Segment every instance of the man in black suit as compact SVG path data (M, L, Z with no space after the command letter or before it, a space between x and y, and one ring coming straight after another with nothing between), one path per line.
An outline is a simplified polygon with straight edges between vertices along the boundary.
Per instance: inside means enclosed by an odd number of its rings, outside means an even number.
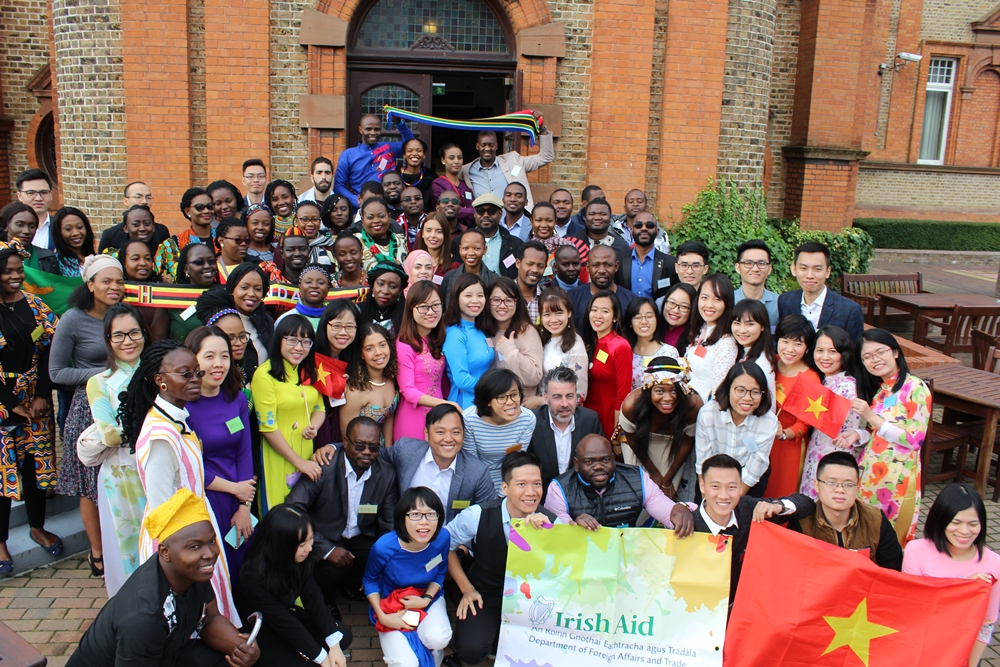
M153 197L150 189L144 182L136 181L127 185L124 191L123 203L126 210L137 205L143 205L151 208ZM98 252L103 253L105 249L110 248L121 249L129 238L124 221L105 229L101 235ZM154 254L159 245L170 236L169 230L165 225L153 222L153 236L149 239L148 244Z
M591 249L588 262L590 277L590 282L579 285L568 292L573 311L573 319L578 331L583 331L588 304L593 295L602 290L608 290L614 293L619 303L621 313L623 313L635 296L630 290L615 282L616 275L620 274L620 264L612 247L601 245L596 245Z
M516 262L516 257L523 243L520 238L512 235L504 226L499 224L503 208L503 202L491 193L487 193L473 200L474 215L477 228L481 230L486 240L486 252L484 258L484 265L492 272L516 280L518 273Z
M297 506L310 515L314 529L313 557L317 559L315 576L328 605L334 607L338 593L352 600L364 600L360 587L371 547L381 535L392 530L395 508L399 495L395 468L378 458L383 445L380 427L369 417L359 416L351 420L347 427L345 442L330 462L321 466L322 475L316 483L305 475L301 476L287 497L286 502Z
M631 231L633 242L628 263L619 274L622 286L631 291L638 297L645 297L655 300L665 295L670 286L678 281L674 257L655 249L655 242L659 229L659 225L654 215L646 210L635 214L631 224Z
M578 385L578 372L587 372L584 368L573 369L561 365L545 372L540 384L545 405L535 409L536 425L527 450L539 459L543 483L543 502L551 481L571 468L577 445L584 436L591 434L604 435L597 412L579 405Z
M592 250L598 245L610 246L615 252L620 267L628 266L630 253L629 243L611 228L612 209L610 204L602 196L590 200L583 209L585 228L585 233L573 235L578 239L587 243ZM620 274L617 282L621 284Z
M778 299L779 320L787 315L800 314L807 318L817 330L825 326L836 326L846 330L852 341L859 341L864 331L864 315L860 305L828 289L826 282L832 271L830 249L822 243L811 241L796 247L791 272L802 289L782 293Z

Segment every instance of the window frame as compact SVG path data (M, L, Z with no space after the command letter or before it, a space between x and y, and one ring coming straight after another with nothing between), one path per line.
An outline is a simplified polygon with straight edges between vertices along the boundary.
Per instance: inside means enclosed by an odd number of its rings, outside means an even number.
M924 88L924 104L923 117L921 123L920 142L917 153L917 164L932 165L944 165L948 146L948 136L950 132L950 117L954 99L955 84L958 74L960 59L955 57L945 56L933 56L929 57L927 78ZM923 134L926 121L927 103L927 95L931 92L942 92L946 93L944 112L942 122L939 159L921 159ZM935 61L948 61L952 63L950 78L950 83L946 84L931 81L931 70L934 65Z

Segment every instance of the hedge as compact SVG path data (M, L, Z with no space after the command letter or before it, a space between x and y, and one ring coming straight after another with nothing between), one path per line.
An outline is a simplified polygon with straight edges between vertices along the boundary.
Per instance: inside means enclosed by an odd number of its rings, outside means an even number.
M861 218L853 220L855 227L867 231L871 236L876 248L969 251L1000 251L1000 224L986 223L875 218Z

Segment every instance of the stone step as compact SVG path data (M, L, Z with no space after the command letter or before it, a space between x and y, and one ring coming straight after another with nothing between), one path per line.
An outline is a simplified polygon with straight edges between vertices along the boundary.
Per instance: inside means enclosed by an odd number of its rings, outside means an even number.
M48 497L46 501L46 516L54 516L71 510L79 507L79 498L54 494ZM23 501L14 501L12 504L10 523L10 529L27 524L27 516Z
M63 559L89 549L89 542L84 529L76 498L66 498L74 502L72 509L56 514L47 516L45 528L63 539L64 552L58 557L52 556L30 538L30 530L26 523L10 529L7 545L14 561L14 575Z

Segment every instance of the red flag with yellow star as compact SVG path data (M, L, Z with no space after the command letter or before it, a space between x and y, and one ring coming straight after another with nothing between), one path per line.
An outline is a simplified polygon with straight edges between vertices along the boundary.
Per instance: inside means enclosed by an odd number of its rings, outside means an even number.
M837 438L851 407L851 401L835 393L830 389L801 373L796 381L789 390L782 405L782 409L794 415L803 422L817 429L832 438Z
M769 523L753 523L735 601L727 629L724 656L725 667L954 667L967 665L972 647L985 618L990 585L980 580L939 579L904 574L876 566L868 557Z
M314 385L318 392L332 399L340 399L344 397L346 386L345 372L347 366L346 362L317 353L314 353L317 379ZM312 384L304 373L303 375L303 384Z

